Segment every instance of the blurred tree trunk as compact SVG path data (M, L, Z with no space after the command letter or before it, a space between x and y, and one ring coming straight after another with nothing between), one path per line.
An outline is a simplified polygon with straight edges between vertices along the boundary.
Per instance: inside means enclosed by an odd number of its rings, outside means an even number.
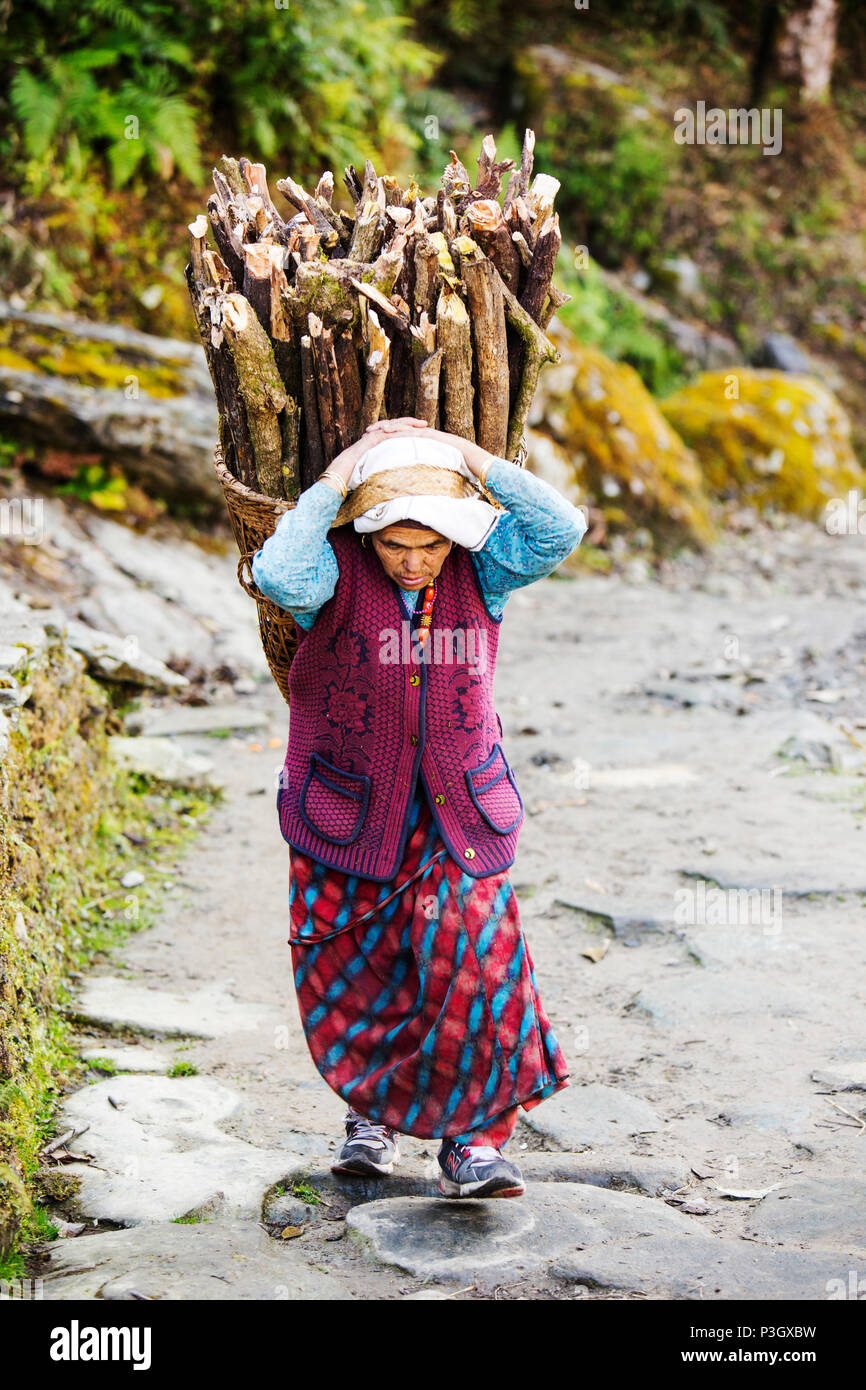
M837 0L799 0L786 11L778 49L780 74L785 78L798 84L801 97L808 102L824 101L828 98L835 55L838 18Z
M835 57L838 20L838 0L791 0L786 4L769 0L761 6L757 44L752 62L750 92L750 105L757 106L762 103L772 76L777 75L789 84L796 85L803 101L825 101L828 96Z

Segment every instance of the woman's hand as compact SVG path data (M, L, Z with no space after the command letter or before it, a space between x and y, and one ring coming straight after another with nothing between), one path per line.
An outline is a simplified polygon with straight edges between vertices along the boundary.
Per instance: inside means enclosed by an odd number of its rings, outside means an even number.
M455 448L461 453L468 468L475 476L480 478L486 465L496 457L473 442L462 437L429 427L424 420L413 417L404 417L393 421L380 421L370 426L362 438L374 431L379 431L382 435L400 433L431 439Z
M368 427L358 440L337 455L328 466L327 471L347 483L358 461L371 449L375 447L390 435L416 433L426 430L426 421L411 417L405 417L401 419L379 421Z

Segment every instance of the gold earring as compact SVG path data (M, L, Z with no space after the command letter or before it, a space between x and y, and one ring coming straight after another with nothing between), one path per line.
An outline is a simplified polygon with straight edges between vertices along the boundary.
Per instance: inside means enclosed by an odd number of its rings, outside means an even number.
M366 547L367 542L367 538L366 534L362 534L361 543L362 547Z

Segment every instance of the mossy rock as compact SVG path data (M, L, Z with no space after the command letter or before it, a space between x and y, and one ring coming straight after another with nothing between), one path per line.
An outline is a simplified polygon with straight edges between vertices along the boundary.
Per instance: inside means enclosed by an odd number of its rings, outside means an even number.
M603 512L611 529L627 532L641 526L663 544L680 542L709 543L715 534L697 460L668 423L632 366L612 361L595 348L581 344L555 321L548 332L560 350L561 363L542 372L532 420L543 432L551 436L568 460L581 501L593 503Z
M849 417L834 394L814 378L768 370L742 368L707 373L660 404L665 416L699 456L707 489L720 498L738 497L761 509L774 508L818 519L830 499L866 487L866 477L852 449Z

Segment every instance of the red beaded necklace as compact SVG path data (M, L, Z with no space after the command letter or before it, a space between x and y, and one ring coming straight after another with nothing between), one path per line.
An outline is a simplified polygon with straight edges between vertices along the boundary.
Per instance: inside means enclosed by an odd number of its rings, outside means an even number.
M418 647L423 647L429 636L429 632L432 620L432 610L436 592L436 579L425 588L417 634Z

